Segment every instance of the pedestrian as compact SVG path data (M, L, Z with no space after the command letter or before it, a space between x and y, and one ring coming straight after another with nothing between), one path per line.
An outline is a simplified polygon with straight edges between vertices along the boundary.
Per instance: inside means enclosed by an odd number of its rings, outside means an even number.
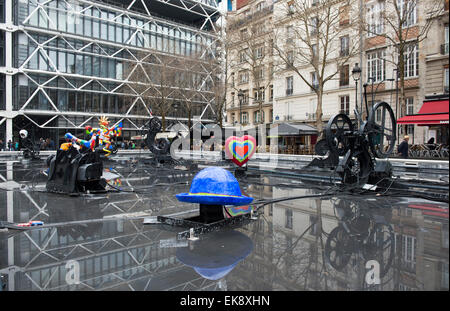
M19 143L17 140L14 145L15 152L16 151L20 150L19 149Z
M4 151L4 143L2 139L0 139L0 151Z
M399 155L401 155L402 158L408 158L408 151L409 147L408 142L409 140L409 136L405 135L403 140L398 147L398 151Z
M8 151L13 151L13 144L11 140L9 140L7 144Z

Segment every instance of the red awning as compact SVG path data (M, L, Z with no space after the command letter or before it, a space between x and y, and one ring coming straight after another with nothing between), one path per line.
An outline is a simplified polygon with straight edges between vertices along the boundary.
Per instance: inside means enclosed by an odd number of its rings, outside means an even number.
M419 111L419 114L405 116L397 120L397 124L407 124L430 125L440 125L449 124L449 100L442 100L440 101L429 101L424 103Z

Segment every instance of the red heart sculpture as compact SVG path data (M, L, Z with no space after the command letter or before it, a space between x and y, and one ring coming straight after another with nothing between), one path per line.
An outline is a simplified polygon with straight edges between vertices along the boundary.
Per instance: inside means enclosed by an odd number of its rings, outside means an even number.
M232 136L227 139L225 143L225 150L227 157L233 161L237 165L241 167L252 157L256 150L256 141L254 137L247 135L240 137Z

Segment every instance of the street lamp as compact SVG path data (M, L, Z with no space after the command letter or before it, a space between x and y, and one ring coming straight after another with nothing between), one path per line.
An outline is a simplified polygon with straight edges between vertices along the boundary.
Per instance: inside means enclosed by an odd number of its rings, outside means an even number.
M352 71L352 76L355 82L355 108L357 112L358 110L358 100L357 102L358 94L358 81L360 80L362 71L358 63L355 63L355 65Z
M240 130L242 130L242 103L244 96L244 94L242 90L240 88L238 92L239 108L239 118Z

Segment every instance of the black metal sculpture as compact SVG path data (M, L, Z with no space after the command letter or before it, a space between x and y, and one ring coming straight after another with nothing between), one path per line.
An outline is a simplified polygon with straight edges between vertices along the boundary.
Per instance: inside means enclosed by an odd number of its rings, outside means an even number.
M367 117L364 122L359 112L355 108L356 121L352 122L348 115L343 113L333 116L329 121L324 132L325 136L324 140L318 142L318 146L315 151L321 155L326 155L323 159L316 158L307 166L308 168L315 167L332 170L339 174L344 184L352 184L363 185L367 183L376 183L387 177L391 177L392 167L389 162L376 162L376 158L387 158L394 151L396 136L396 123L393 111L389 104L385 102L379 102L372 107L370 113L366 104Z
M36 160L40 159L39 152L40 154L39 148L29 136L28 138L28 131L24 129L22 129L19 133L21 139L23 154L24 159L29 159Z
M47 158L48 173L48 177L45 189L49 192L73 195L77 195L88 192L105 192L106 181L102 178L103 170L103 165L101 156L104 152L103 148L94 148L99 145L95 135L88 141L80 140L69 133L65 137L70 136L72 142L68 143L62 144L56 155L52 155Z
M349 263L352 255L358 255L357 258L361 258L366 262L370 260L376 260L380 265L380 276L381 280L385 276L392 266L395 251L394 230L389 223L392 211L389 209L372 209L366 206L365 201L339 199L334 204L335 214L339 221L338 226L331 231L328 236L326 241L324 253L328 263L338 271L342 271Z

